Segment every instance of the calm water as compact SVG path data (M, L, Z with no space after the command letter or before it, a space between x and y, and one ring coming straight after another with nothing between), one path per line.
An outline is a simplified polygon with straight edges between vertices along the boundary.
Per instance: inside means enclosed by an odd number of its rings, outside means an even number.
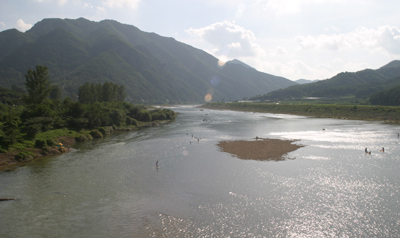
M310 118L299 116L208 110L201 111L197 108L180 107L173 109L181 113L175 122L159 127L115 135L88 143L74 145L72 152L59 156L44 158L14 170L0 172L0 197L16 197L16 201L0 202L0 237L400 237L400 147L397 135L400 131L400 126L373 122ZM216 145L219 140L250 139L256 136L263 137L301 140L296 142L305 146L289 154L294 159L280 162L266 162L242 160L220 151ZM370 156L364 153L365 147L372 152ZM378 151L385 146L384 154ZM159 160L159 168L154 167Z

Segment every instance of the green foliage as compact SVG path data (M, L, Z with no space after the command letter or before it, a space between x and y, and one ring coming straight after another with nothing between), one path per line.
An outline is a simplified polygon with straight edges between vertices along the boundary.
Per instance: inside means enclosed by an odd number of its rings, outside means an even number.
M103 126L105 127L100 127L98 130L104 135L108 135L114 132L114 130L112 126Z
M138 126L138 121L135 119L128 116L126 118L126 125L129 125Z
M378 106L355 105L315 104L287 104L265 103L208 103L203 106L207 108L222 109L263 112L276 113L281 113L301 115L323 117L331 117L345 119L374 120L387 120L395 122L400 122L400 108L396 107Z
M38 139L40 140L36 140L35 143L35 147L38 148L43 148L47 147L47 144L46 140L44 140Z
M17 140L20 134L19 123L20 123L20 119L18 115L17 115L15 111L11 111L7 113L2 115L2 119L1 117L3 123L0 126L0 130L1 128L2 132L0 136L0 140L1 144L5 146L7 148L11 145L17 142Z
M378 105L395 106L399 106L400 104L400 86L386 90L383 90L372 95L371 96L369 100L370 103L374 105Z
M400 66L395 68L390 68L383 67L377 70L371 70L369 69L360 71L353 73L340 73L332 78L312 83L291 86L283 89L277 90L261 96L256 96L249 99L253 100L268 100L272 101L297 100L307 97L316 97L337 98L347 96L354 96L358 98L367 98L372 94L381 90L395 87L400 85Z
M62 95L60 87L56 85L53 85L51 88L50 94L49 95L50 99L55 100L60 100L62 97Z
M92 130L90 133L90 135L94 138L103 138L103 134L98 130Z
M71 137L76 137L76 141L86 141L95 138L100 138L120 128L129 129L140 124L138 120L142 120L148 122L152 120L150 113L144 106L133 105L129 103L121 101L124 95L123 88L112 83L105 83L106 87L102 89L101 84L93 85L103 92L108 94L108 100L113 102L102 102L86 103L76 102L68 97L61 101L57 95L57 87L52 87L54 94L52 99L36 95L32 89L26 99L31 98L35 98L35 102L31 102L25 106L7 105L0 103L0 139L1 151L14 150L23 150L30 147L35 147L43 149L43 153L47 152L47 147L58 145L54 138L66 136ZM28 71L27 81L33 84L34 80L46 78L47 70L45 66L38 66L36 71ZM158 120L175 117L173 110L159 110L155 116ZM42 87L38 94L44 95L48 95ZM90 129L90 132L76 132L82 129ZM44 89L51 84L45 84ZM23 153L20 159L23 160ZM115 96L117 92L119 97Z
M163 112L159 111L157 112L155 112L151 114L151 117L153 121L158 120L165 120L166 118L166 116Z
M50 93L52 89L51 83L48 79L49 77L48 72L48 68L45 66L37 65L35 70L29 69L25 76L26 80L25 85L28 95L24 97L24 102L28 105L37 105L43 103Z
M88 141L93 140L93 137L89 134L82 134L76 137L75 138L76 141L79 142L84 142Z
M46 143L48 146L52 147L57 145L57 141L56 141L52 138L50 139L48 139L47 138Z
M7 89L0 86L0 102L1 102L5 105L20 105L22 104L22 100L21 99L24 92L22 89L14 85L12 85L12 89Z
M111 82L105 82L103 85L99 83L100 84L88 83L88 82L79 87L78 97L79 95L79 102L83 103L106 102L117 102L122 101L126 98L126 93L123 85L119 86Z
M153 121L152 120L152 119L151 115L148 110L142 109L140 109L136 117L134 118L140 121L147 122Z
M20 152L15 156L15 160L17 160L19 162L27 162L35 158L35 154L31 152L29 152L23 151L25 152Z

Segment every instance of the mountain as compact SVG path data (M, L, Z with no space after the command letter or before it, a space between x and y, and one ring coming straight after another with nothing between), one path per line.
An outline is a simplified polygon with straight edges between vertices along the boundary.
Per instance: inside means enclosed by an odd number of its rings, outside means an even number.
M354 96L358 98L368 98L371 94L400 85L400 61L393 61L377 70L367 69L356 72L342 72L329 79L307 84L294 85L287 88L278 90L259 96L250 98L254 100L284 100L296 98L311 97L330 97L332 98L346 96Z
M247 68L252 68L252 67L246 64L239 60L235 59L234 60L226 62L228 64L234 64L241 65Z
M213 101L226 100L236 100L251 96L261 94L296 84L287 79L260 72L237 60L231 61L222 66L218 65L218 59L205 52L171 38L145 32L131 25L122 24L112 20L104 20L96 23L83 18L78 19L45 19L37 23L27 32L22 33L14 29L0 32L0 82L2 86L9 88L13 85L22 87L25 80L24 76L29 68L33 69L37 65L46 65L49 69L50 79L63 90L64 95L71 96L76 95L79 86L86 82L95 83L102 83L110 81L123 86L128 94L127 100L139 103L178 103L203 102L206 94L212 94Z
M298 84L306 84L316 82L320 80L310 80L304 79L301 79L294 81Z
M369 101L372 105L378 105L395 106L399 106L400 104L400 77L397 78L398 83L397 86L386 89L375 93L370 96Z

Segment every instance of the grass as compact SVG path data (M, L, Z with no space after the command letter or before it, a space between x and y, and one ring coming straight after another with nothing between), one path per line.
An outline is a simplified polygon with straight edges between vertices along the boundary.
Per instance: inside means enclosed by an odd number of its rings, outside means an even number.
M322 104L318 104L290 103L292 104L285 103L281 104L273 103L237 102L239 103L208 103L202 106L202 107L214 109L223 109L243 111L263 112L276 113L302 115L309 116L333 118L347 119L368 120L391 121L389 122L400 123L400 107L381 106L359 105Z
M41 132L36 135L35 138L37 140L46 140L64 136L73 137L80 135L81 133L78 132L73 130L69 130L68 128L61 128L63 129L50 130L45 132Z

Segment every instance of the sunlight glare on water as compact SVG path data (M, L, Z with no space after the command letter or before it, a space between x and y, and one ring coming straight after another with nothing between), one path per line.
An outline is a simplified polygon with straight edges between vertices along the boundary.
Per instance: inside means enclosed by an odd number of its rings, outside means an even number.
M313 118L300 116L209 110L183 106L173 108L180 114L174 122L162 126L108 136L101 140L73 145L73 152L58 156L44 158L27 165L8 172L0 172L0 197L17 197L15 201L0 203L0 237L338 237L400 237L400 172L399 126L374 122ZM256 136L267 138L290 139L305 146L288 154L289 160L277 162L241 160L219 150L217 143L222 140L253 140ZM373 153L367 154L363 151L367 147ZM385 152L378 151L384 146Z

